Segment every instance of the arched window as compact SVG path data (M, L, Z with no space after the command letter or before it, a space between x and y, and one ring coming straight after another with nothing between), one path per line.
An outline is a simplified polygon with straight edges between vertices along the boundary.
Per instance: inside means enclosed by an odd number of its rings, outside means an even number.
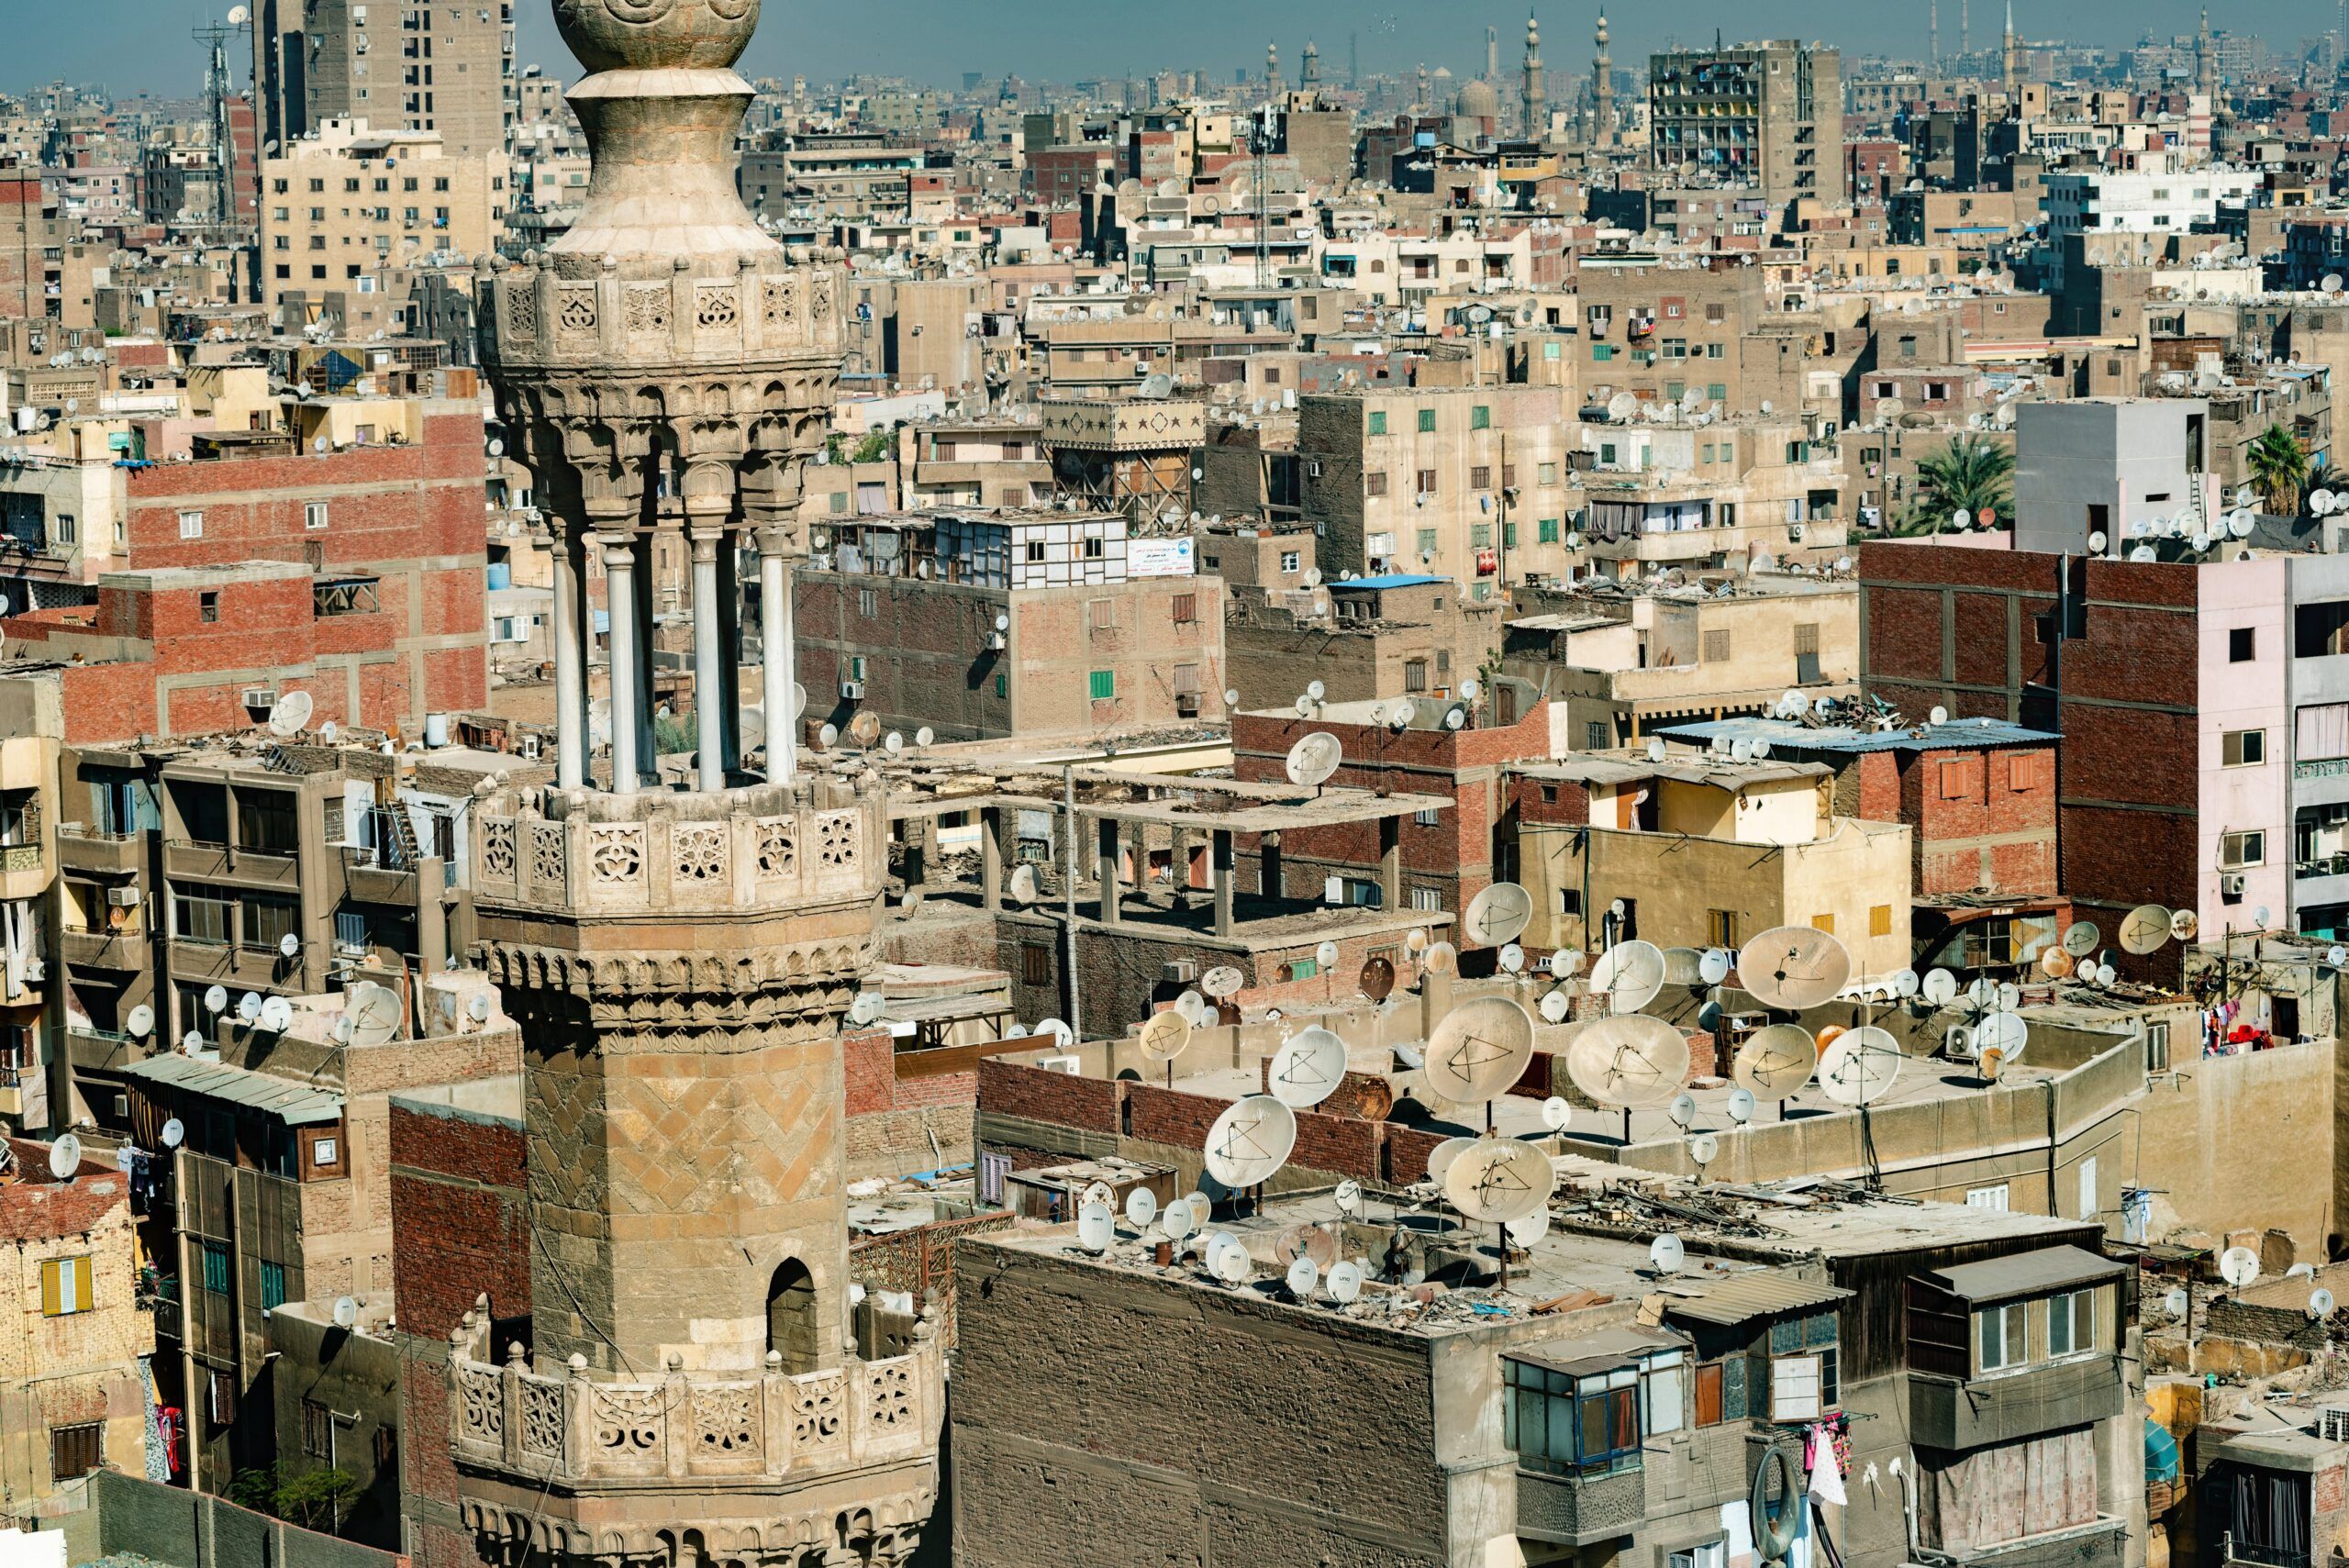
M810 1270L799 1260L790 1257L779 1264L773 1274L767 1298L768 1349L781 1357L781 1371L793 1376L818 1370L820 1363L816 1289Z

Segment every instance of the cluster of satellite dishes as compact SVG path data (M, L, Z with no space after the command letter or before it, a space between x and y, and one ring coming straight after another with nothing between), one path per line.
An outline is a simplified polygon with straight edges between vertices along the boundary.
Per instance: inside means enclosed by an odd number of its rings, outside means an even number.
M869 711L861 711L852 717L844 734L862 750L872 751L876 745L891 759L903 755L909 749L906 737L897 730L884 731L880 717ZM839 744L843 733L840 727L828 721L818 730L818 749L828 751ZM926 748L935 742L934 729L926 726L918 728L910 743L915 750ZM795 706L804 712L806 698L804 687L795 684Z
M2219 1272L2225 1284L2238 1292L2256 1282L2263 1269L2259 1253L2248 1247L2232 1246L2223 1251L2219 1261ZM2338 1304L2332 1292L2321 1286L2313 1288L2302 1310L2309 1320L2321 1322L2331 1318ZM2184 1288L2171 1292L2168 1301L2172 1312L2181 1312L2188 1306ZM2296 1264L2287 1271L2287 1278L2314 1275L2312 1265Z

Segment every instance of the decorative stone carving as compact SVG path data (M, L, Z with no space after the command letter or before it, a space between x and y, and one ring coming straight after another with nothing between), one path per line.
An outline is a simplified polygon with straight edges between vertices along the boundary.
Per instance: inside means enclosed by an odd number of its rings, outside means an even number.
M757 840L756 861L758 876L763 880L782 880L795 875L796 868L796 821L789 817L758 819L756 823Z
M516 826L512 818L484 818L482 822L482 865L485 874L497 880L509 881L514 878L517 867Z
M834 1371L808 1374L795 1378L792 1407L794 1449L820 1451L843 1441L846 1429L845 1373Z
M536 339L540 331L539 304L536 290L531 282L527 279L508 285L503 290L506 314L506 331L513 339L525 342Z
M624 1389L596 1385L592 1398L592 1444L598 1454L613 1459L646 1458L659 1454L662 1441L661 1429L665 1391L661 1389Z
M468 1363L460 1367L459 1387L461 1396L460 1434L466 1441L495 1446L503 1440L503 1404L501 1374L494 1368Z
M818 851L820 863L829 870L842 870L853 866L857 861L859 846L858 819L854 812L825 814L818 818Z
M525 1451L554 1458L562 1454L564 1428L564 1392L562 1384L536 1377L526 1377L521 1380L521 1417L520 1445Z
M645 856L645 830L641 824L592 825L588 830L588 862L593 881L601 885L622 885L637 884L643 874Z
M629 287L626 296L626 328L631 334L665 332L669 328L671 317L671 293L666 287L657 284L639 284Z
M562 290L558 323L565 332L576 334L591 333L596 328L599 317L593 285L563 285Z
M771 326L786 326L793 323L797 310L797 280L792 276L765 279L763 287L763 302L765 322Z
M698 325L705 329L721 329L733 327L740 318L736 290L730 285L698 285L696 293Z
M893 1429L909 1426L914 1418L913 1385L909 1367L904 1360L874 1363L868 1368L868 1415L874 1425Z
M692 1397L694 1441L697 1449L708 1453L739 1454L750 1451L757 1441L754 1389L749 1385L697 1388Z
M712 884L724 881L727 871L728 833L724 823L677 823L673 829L676 882L687 884Z
M565 851L563 830L560 825L546 823L533 823L531 833L532 873L534 881L561 887L564 880Z

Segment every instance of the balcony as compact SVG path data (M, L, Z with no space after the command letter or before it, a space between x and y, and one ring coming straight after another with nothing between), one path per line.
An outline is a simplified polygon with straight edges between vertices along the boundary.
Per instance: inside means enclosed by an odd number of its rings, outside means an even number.
M1629 1538L1644 1522L1646 1492L1644 1470L1635 1467L1606 1473L1570 1476L1520 1468L1517 1472L1517 1533L1520 1538L1575 1548Z
M61 870L104 875L135 875L145 860L144 833L112 833L80 824L60 824L57 835L57 851Z
M2051 1363L2008 1374L1966 1378L1912 1371L1909 1375L1909 1440L1920 1446L1960 1451L2021 1440L2063 1428L2079 1426L2119 1415L2125 1400L2119 1360L2108 1354Z
M184 840L166 840L164 859L164 874L174 880L221 882L288 889L300 886L300 859L294 853Z
M145 931L134 929L98 931L67 929L61 932L61 956L72 968L135 971L146 968L150 951Z
M2121 1568L2127 1529L2123 1518L2101 1515L2090 1523L1949 1552L1944 1560L1959 1568ZM2264 1568L2310 1568L2306 1556L2266 1564ZM2245 1561L2239 1548L2233 1560Z

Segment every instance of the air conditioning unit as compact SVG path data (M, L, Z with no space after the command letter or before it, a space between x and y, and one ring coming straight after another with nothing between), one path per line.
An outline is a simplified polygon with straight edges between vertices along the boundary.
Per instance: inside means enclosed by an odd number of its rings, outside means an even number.
M1953 1061L1974 1061L1978 1053L1973 1029L1964 1026L1954 1026L1945 1030L1944 1055Z
M241 705L250 710L270 708L275 704L276 695L273 688L266 687L244 688L241 694Z
M1188 959L1166 961L1162 965L1162 983L1173 984L1186 984L1197 981L1198 972L1197 962Z
M110 906L127 909L136 909L140 904L140 894L134 884L108 888L106 892L106 902Z
M1073 1076L1080 1075L1080 1059L1074 1055L1054 1055L1038 1059L1034 1064L1037 1068Z
M2239 900L2245 894L2246 879L2243 873L2222 873L2221 884L2222 896L2231 900Z
M848 701L861 700L864 695L864 684L862 681L843 680L840 684L840 695L842 699Z
M1790 542L1801 542L1805 536L1805 525L1800 523L1789 523L1787 527L1787 536Z

